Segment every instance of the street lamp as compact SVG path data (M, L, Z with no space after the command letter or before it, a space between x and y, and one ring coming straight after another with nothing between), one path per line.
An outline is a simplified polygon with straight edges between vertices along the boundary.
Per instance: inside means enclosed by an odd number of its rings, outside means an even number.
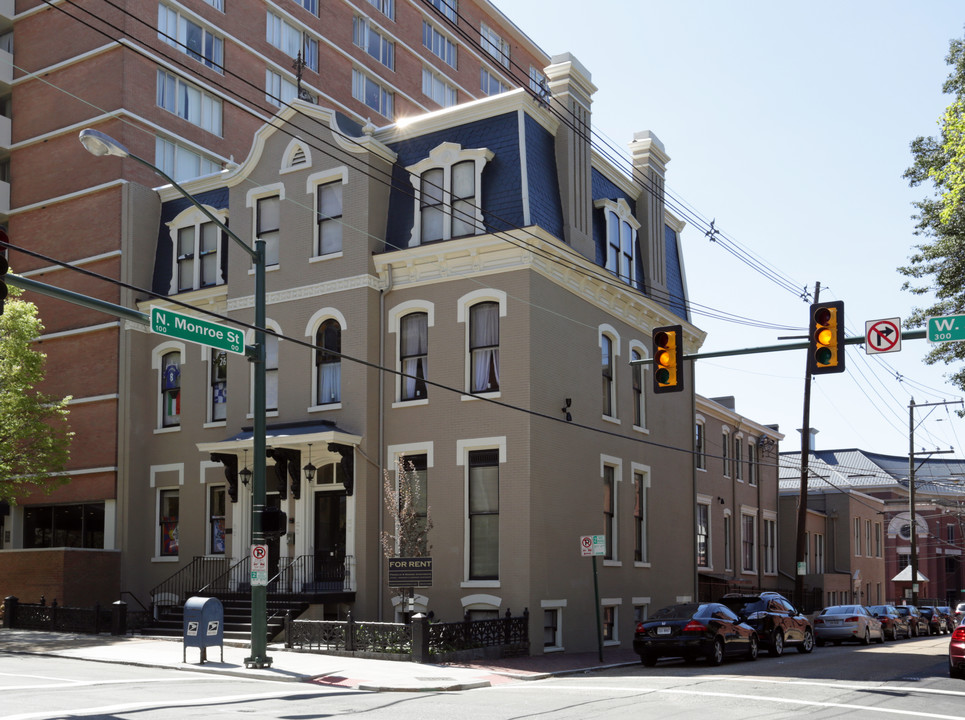
M130 152L125 146L104 133L91 129L83 129L79 135L80 142L94 156L113 156L135 160L163 178L251 256L255 271L255 345L246 348L246 356L255 364L254 381L253 473L252 496L252 545L261 545L265 543L262 520L266 499L266 397L265 328L266 314L265 270L265 240L256 237L253 249L160 168ZM267 655L267 636L266 585L251 583L251 656L245 659L245 666L251 668L264 668L271 666L271 659Z

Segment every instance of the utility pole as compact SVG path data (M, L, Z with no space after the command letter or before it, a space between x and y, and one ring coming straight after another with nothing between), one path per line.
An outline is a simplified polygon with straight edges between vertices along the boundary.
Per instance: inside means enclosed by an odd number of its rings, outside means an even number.
M803 592L804 576L807 570L805 566L806 550L806 528L808 504L807 498L808 486L808 472L810 445L810 402L811 388L810 357L806 361L806 368L804 390L803 413L801 436L801 466L795 562L794 603L800 606L803 602ZM819 302L820 282L815 282L814 303Z

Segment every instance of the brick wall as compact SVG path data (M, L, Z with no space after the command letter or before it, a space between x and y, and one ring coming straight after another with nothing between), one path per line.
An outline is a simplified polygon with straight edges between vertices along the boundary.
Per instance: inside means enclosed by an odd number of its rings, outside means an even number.
M47 550L17 550L0 553L0 599L12 595L27 603L37 603L43 595L49 605L55 598L60 606L83 607L92 606L97 603L106 605L120 599L120 553L116 551L88 550L58 548Z

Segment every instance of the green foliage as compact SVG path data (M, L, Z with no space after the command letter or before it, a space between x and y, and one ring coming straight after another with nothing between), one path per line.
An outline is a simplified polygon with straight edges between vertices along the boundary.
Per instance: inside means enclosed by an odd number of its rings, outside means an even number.
M0 500L11 502L37 489L48 491L66 482L62 475L69 457L69 446L73 434L67 425L69 397L58 400L40 392L35 388L43 381L45 355L33 347L33 341L42 333L43 327L34 305L19 299L20 291L10 286L3 313L0 317Z
M934 137L918 137L910 144L914 164L903 174L913 188L930 183L934 191L932 195L916 202L916 235L928 239L916 246L908 265L897 268L907 279L902 288L914 294L933 299L927 307L916 308L904 324L909 328L922 327L927 317L965 313L965 40L953 39L945 62L953 68L943 87L944 92L955 97L939 119L939 134ZM928 364L942 363L949 364L965 361L965 343L940 343L930 350L925 359ZM965 367L949 375L948 379L958 387L965 390Z
M411 462L406 466L402 457L397 464L395 476L397 481L393 482L392 474L386 470L384 474L384 502L394 531L382 531L381 543L385 557L428 557L431 547L428 542L428 535L432 527L429 509L424 496L425 492L420 476Z

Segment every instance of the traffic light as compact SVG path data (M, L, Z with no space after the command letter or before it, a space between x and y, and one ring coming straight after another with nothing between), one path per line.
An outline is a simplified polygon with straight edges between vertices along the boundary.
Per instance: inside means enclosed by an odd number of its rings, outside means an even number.
M682 349L682 325L676 325L658 328L654 328L652 336L653 340L653 393L677 392L683 390Z
M2 315L4 310L4 301L8 294L8 289L4 277L9 269L9 265L8 261L4 255L0 254L0 315Z
M842 301L825 303L815 303L810 306L809 346L808 372L812 375L843 372L845 368L844 335L844 309Z
M279 537L286 534L288 530L287 514L278 508L274 507L265 507L262 512L262 532L265 537Z

